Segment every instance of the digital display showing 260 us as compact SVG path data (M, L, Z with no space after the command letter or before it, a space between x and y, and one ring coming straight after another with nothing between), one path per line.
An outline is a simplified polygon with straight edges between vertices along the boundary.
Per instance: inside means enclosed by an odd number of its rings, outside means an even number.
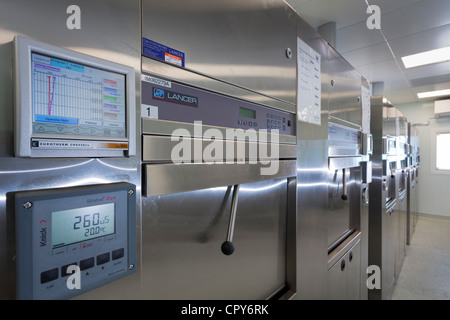
M99 205L79 208L54 212L52 214L52 247L55 248L80 242L115 233L115 205L112 203Z

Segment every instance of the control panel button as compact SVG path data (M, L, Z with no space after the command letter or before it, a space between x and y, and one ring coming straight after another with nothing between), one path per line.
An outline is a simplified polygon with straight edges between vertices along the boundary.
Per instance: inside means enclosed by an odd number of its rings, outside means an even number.
M124 248L122 248L112 251L112 260L116 260L121 258L124 257Z
M108 252L97 256L97 265L105 264L106 263L110 261L110 253Z
M90 257L90 258L85 259L81 261L80 262L80 269L81 271L86 270L90 268L94 267L94 263L95 261L94 257Z
M61 267L61 276L63 277L68 276L73 273L68 273L67 270L69 266L74 265L79 265L75 262L68 264Z
M58 278L58 268L53 268L55 269L52 269L45 271L41 273L41 282L42 284L45 283L55 280Z

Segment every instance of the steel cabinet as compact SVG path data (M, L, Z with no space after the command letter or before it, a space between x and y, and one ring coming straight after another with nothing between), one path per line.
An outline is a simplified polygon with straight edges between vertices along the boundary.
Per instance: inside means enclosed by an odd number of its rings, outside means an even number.
M360 266L361 252L361 242L358 240L345 254L342 258L341 258L332 266L328 272L328 283L333 285L328 285L328 294L327 298L333 300L360 300L360 274L361 270Z

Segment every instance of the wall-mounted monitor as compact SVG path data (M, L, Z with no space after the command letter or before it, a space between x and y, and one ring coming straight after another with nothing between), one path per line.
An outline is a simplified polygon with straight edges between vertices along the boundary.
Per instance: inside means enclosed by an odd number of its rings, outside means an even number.
M16 36L15 41L15 105L15 155L19 157L121 157L135 155L136 150L135 83L134 68L63 48L53 46L20 36Z

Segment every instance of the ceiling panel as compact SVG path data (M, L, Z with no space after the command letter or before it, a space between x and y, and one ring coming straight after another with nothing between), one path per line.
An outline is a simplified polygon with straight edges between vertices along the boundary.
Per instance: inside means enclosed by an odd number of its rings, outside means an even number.
M316 28L322 24L334 21L337 25L337 29L365 20L367 6L364 0L311 0L307 1L289 0L287 2L311 25Z
M385 42L377 43L377 44L365 47L342 53L346 60L353 62L351 64L356 68L360 66L367 65L371 64L385 61L392 60L392 55Z
M424 0L398 10L382 15L381 20L381 28L388 41L438 27L450 24L450 0Z
M448 62L409 69L405 69L401 60L402 56L413 54L450 45L450 0L366 0L370 5L378 5L381 10L381 30L369 30L366 25L366 20L371 15L366 13L367 5L365 0L287 0L302 17L306 21L315 27L328 22L336 21L336 50L363 75L371 82L381 81L385 83L385 94L392 103L407 103L420 101L415 93L436 88L450 88L450 62Z
M384 43L385 41L382 35L379 31L375 29L371 30L367 28L366 21L363 21L337 30L336 37L336 48L338 52L343 53L365 47L371 46L377 44Z
M393 50L395 54L399 59L403 56L414 54L421 52L440 48L445 47L450 45L450 24L448 24L443 26L420 32L411 34L394 40L389 41L390 45ZM402 62L402 67L404 67Z
M377 5L380 7L382 16L390 12L401 9L405 9L403 8L411 5L421 1L423 0L368 0L369 5Z
M427 66L423 66L407 69L404 72L404 73L408 79L418 79L423 78L434 77L444 75L450 75L450 63L448 62L444 62L442 63L434 64Z
M383 81L387 78L391 79L391 81L396 81L403 80L407 84L402 74L398 72L398 68L394 59L391 60L373 63L368 65L360 66L357 69L358 71L372 82L377 81Z
M448 87L446 88L450 88L448 85L450 82L450 73L440 75L427 77L422 77L410 80L411 84L415 87L420 88L418 87L437 85L443 85Z
M412 93L410 88L399 89L391 90L385 88L385 95L392 104L400 104L413 103L418 101L417 97L413 91Z

